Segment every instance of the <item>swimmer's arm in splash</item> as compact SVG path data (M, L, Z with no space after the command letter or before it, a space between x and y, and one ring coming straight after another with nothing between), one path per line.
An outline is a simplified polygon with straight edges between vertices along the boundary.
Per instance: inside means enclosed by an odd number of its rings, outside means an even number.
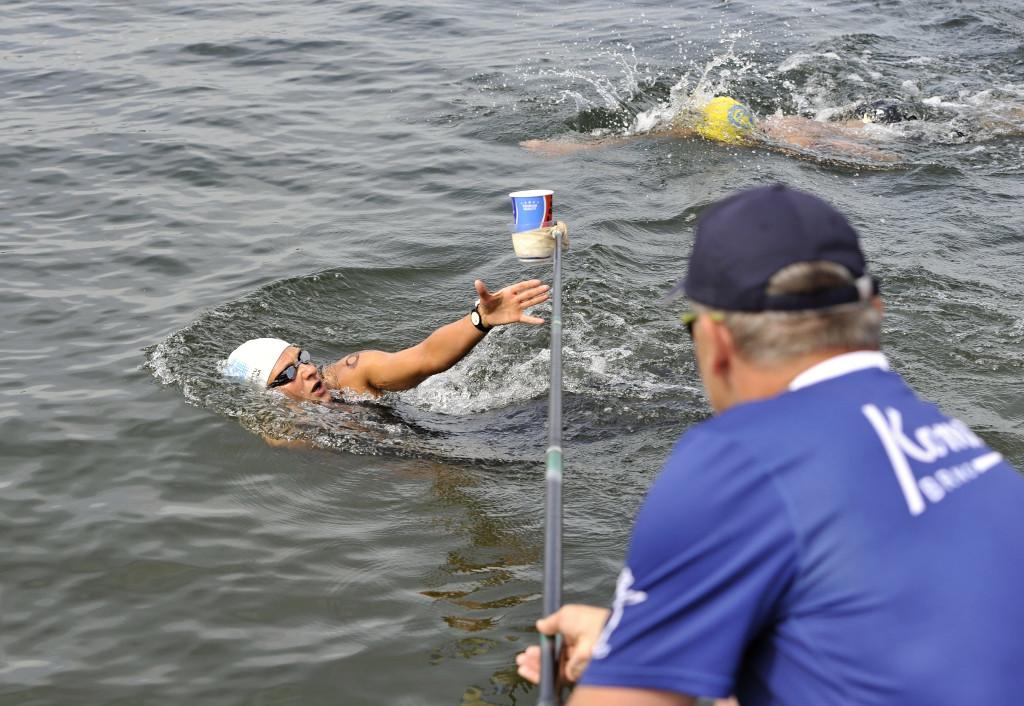
M677 125L671 125L631 134L596 137L586 136L546 140L536 139L526 140L519 143L520 147L533 152L549 156L564 156L578 152L611 147L633 142L639 139L672 137L679 138L690 138L698 135L694 128Z
M449 369L467 355L486 335L476 328L468 315L439 328L418 344L398 352L366 351L352 354L324 368L324 380L329 388L342 389L376 396L386 391L399 391L413 388L431 376ZM549 299L549 287L538 280L522 281L491 293L480 279L475 281L475 288L480 300L479 310L483 318L483 324L490 327L515 323L542 324L544 320L526 313L529 308Z
M312 442L302 439L279 439L272 437L267 434L262 434L262 438L268 446L275 448L302 449L312 449L316 448Z
M758 124L758 131L763 138L765 146L803 157L807 150L823 149L846 156L867 160L878 163L893 163L899 161L899 157L895 154L877 149L864 143L860 134L865 126L861 121L850 121L842 123L825 123L798 116L783 116L779 115L770 117Z
M1002 136L1015 136L1024 135L1024 107L1013 107L993 112L983 116L979 122L979 126L982 130Z
M566 139L561 140L557 139L547 140L535 139L520 141L519 146L529 151L548 156L563 156L580 152L619 145L631 141L632 137L622 136L610 136L597 138L572 140Z

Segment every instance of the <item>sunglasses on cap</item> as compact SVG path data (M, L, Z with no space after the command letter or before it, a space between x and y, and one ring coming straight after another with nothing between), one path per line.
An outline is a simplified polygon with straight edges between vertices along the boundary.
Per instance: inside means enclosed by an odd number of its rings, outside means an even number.
M680 315L680 321L686 328L691 340L693 337L693 328L696 321L702 313L706 314L713 321L720 322L724 321L725 316L723 312L719 311L707 311L703 312L687 311Z
M268 384L267 388L273 388L288 384L296 378L299 366L303 364L310 364L311 358L307 350L300 350L295 362L289 365L272 381Z

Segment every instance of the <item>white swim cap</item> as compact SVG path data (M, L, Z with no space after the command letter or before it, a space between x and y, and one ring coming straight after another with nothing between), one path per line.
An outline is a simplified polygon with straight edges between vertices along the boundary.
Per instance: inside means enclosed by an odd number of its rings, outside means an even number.
M258 338L249 340L239 346L229 355L224 370L225 375L266 386L274 367L280 356L291 344L286 341L275 338Z

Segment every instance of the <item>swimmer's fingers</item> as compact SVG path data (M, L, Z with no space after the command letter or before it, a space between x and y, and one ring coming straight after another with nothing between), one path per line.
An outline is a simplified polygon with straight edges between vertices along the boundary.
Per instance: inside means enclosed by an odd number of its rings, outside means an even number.
M514 312L510 311L508 315L516 317L512 320L516 322L534 325L539 325L545 323L544 319L527 313L528 309L549 300L550 296L550 286L545 284L539 284L533 287L525 288L513 296Z
M489 292L479 279L475 284L480 298L479 309L487 326L493 326L514 323L540 324L544 323L543 319L526 314L528 308L544 302L549 298L549 286L536 279L516 283L493 293Z

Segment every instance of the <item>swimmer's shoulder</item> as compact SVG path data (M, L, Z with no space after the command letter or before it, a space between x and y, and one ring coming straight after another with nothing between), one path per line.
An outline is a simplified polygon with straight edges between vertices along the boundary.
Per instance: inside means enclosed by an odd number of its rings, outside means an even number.
M335 362L324 366L322 375L325 384L328 388L350 392L362 395L380 396L381 392L370 384L368 374L369 367L375 362L388 355L381 351L365 350L348 354Z

